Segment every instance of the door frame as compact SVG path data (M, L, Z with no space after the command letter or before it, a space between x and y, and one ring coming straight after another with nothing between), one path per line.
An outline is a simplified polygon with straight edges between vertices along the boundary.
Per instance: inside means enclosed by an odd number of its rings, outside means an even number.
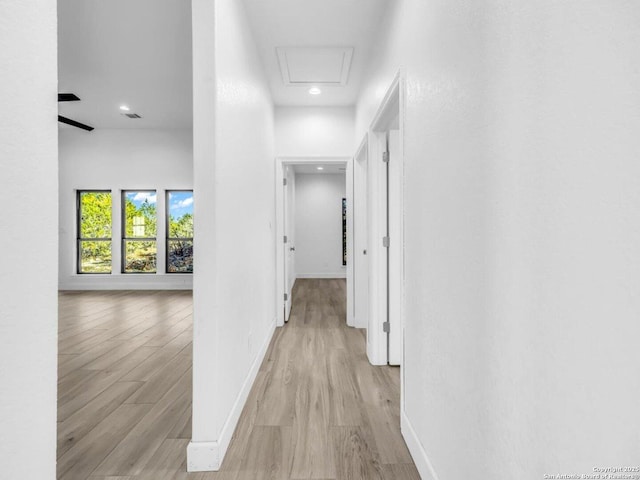
M283 237L286 233L287 240L283 244L282 252L283 258L283 280L284 290L287 297L284 301L284 313L283 322L288 322L291 310L292 302L292 289L296 279L291 280L289 277L292 269L291 261L292 255L292 250L295 252L295 243L292 244L295 240L295 219L292 223L293 228L288 228L288 224L291 219L295 218L295 182L288 183L295 178L295 173L292 173L293 166L284 164L283 167L283 179L287 179L286 186L283 181L282 189L283 207L281 212L283 216ZM295 273L295 260L293 267Z
M363 258L361 250L368 249L369 240L368 214L370 210L369 203L368 172L369 153L368 148L369 136L366 132L353 158L353 203L352 207L353 241L353 305L354 327L368 329L369 307L369 282L370 276L369 257ZM362 271L356 267L361 263L356 261L357 257L366 263ZM363 212L355 210L360 204L365 208ZM364 187L365 195L361 198L360 188ZM366 288L366 295L362 295L361 289ZM363 228L361 217L365 219ZM363 301L359 302L362 297Z
M404 351L404 245L403 241L404 223L404 153L403 148L404 140L404 74L400 70L394 78L378 108L368 131L368 167L370 195L369 232L369 266L371 280L369 294L370 305L367 335L367 354L371 365L388 365L388 338L384 330L384 323L388 317L388 301L387 292L389 271L394 268L401 278L398 310L393 318L399 318L399 325L394 325L390 328L400 328L401 358L401 379L403 375ZM396 117L398 118L399 141L400 151L397 159L399 171L399 183L396 187L399 197L394 200L397 209L401 212L399 220L399 236L390 240L400 246L399 256L387 265L387 249L383 244L383 238L387 233L387 210L386 165L382 160L386 147L386 134Z
M283 210L284 206L283 189L284 165L326 164L333 165L346 165L347 230L347 266L346 270L347 282L347 316L346 321L348 326L353 326L354 322L353 313L353 262L351 261L353 249L353 207L352 203L353 189L353 161L352 157L332 156L281 156L275 158L275 190L276 226L275 230L276 250L276 286L275 290L277 326L283 326L285 322L284 315L284 293L291 293L286 291L285 280L285 262L283 245L284 233L284 225Z

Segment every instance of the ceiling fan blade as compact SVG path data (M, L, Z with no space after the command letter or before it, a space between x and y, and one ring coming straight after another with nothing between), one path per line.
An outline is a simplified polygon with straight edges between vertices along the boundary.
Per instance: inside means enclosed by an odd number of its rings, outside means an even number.
M80 100L80 98L75 95L76 94L70 93L58 93L58 102L81 101Z
M69 125L89 131L95 130L94 129L94 127L89 126L63 116L58 115L58 121L65 124Z

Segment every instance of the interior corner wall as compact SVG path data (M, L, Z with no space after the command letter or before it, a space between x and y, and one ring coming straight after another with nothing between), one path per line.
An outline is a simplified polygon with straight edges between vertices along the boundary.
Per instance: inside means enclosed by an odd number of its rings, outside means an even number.
M187 274L165 274L165 236L164 191L169 190L193 190L193 160L192 131L187 129L99 129L89 132L71 128L61 128L59 132L59 156L60 160L59 177L59 288L63 290L90 289L192 289L192 276ZM121 220L120 209L122 190L139 190L154 189L158 194L158 272L154 274L122 274L120 267ZM111 190L114 207L113 224L113 269L110 275L77 274L77 228L76 191L93 189ZM197 205L197 193L193 195Z
M217 470L224 456L255 376L275 328L276 308L275 178L273 108L269 87L248 22L243 2L235 0L193 0L194 97L194 161L195 189L198 194L195 204L195 248L197 265L201 265L194 275L194 372L193 435L188 450L188 470Z
M0 246L3 253L0 274L0 439L0 476L6 480L36 479L52 480L56 478L57 285L57 167L57 27L56 2L45 0L22 1L8 0L0 2L0 102L3 113L0 117L0 198L3 210L0 220Z
M346 267L342 263L343 254L342 235L342 199L346 197L346 179L344 174L304 174L296 173L295 194L295 265L297 278L346 278Z
M640 311L640 218L639 105L640 3L597 0L514 2L491 0L396 0L379 31L387 33L376 46L357 109L357 132L364 134L388 85L402 65L406 90L404 125L405 239L405 384L403 432L424 478L442 478L540 479L546 474L589 474L598 466L637 464L640 426L640 351L637 347Z
M354 154L355 148L354 132L355 128L355 109L351 107L276 107L275 112L275 141L276 155L280 157L332 157L350 157Z

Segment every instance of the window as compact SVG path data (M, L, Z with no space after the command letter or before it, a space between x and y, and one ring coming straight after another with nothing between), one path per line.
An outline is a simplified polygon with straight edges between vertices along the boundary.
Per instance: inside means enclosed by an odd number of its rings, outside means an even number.
M167 210L167 273L193 273L193 191L167 191Z
M83 274L110 274L112 270L111 265L112 223L112 200L110 191L78 191L77 196L77 245L78 253L77 272Z
M156 273L157 248L156 235L157 230L156 195L155 189L147 191L122 191L122 218L123 222L122 235L122 249L123 273Z

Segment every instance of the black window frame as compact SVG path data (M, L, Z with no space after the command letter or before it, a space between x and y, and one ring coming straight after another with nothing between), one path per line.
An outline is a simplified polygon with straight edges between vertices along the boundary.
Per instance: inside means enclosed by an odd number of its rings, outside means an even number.
M109 272L88 272L82 271L82 254L81 243L90 241L97 242L111 242L111 251L113 252L113 192L109 189L89 189L85 190L81 189L77 189L76 192L76 274L81 275L111 275L113 272L113 254L111 256L111 266ZM81 224L82 219L81 196L87 193L108 193L111 197L111 236L107 238L86 238L81 236L82 229Z
M158 272L157 263L158 245L157 202L156 205L156 237L126 237L126 193L148 193L157 195L157 189L127 189L125 190L121 190L121 206L120 210L121 224L121 274L126 275L156 275ZM127 241L153 241L156 245L156 269L152 272L127 272L126 269L127 254L126 249L126 245Z
M174 189L174 190L165 190L165 234L166 232L165 241L166 245L165 252L165 274L176 275L185 274L192 275L194 271L188 272L177 271L171 272L169 270L169 258L170 250L169 245L171 241L191 241L193 246L193 237L170 237L170 193L176 193L189 192L193 196L193 189Z

